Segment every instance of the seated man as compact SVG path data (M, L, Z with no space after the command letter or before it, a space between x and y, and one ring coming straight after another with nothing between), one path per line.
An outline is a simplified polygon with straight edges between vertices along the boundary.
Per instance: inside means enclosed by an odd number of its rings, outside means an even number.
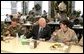
M72 44L76 44L78 41L76 34L73 30L69 28L69 21L68 20L64 20L60 22L60 29L58 31L54 32L53 31L53 36L55 37L51 38L55 41L64 43L68 45Z
M27 33L27 38L33 37L31 38L38 40L41 38L45 40L46 41L50 39L51 37L51 30L49 26L47 25L46 24L46 20L44 18L40 18L38 21L38 25L35 25L32 29L32 30L28 35Z
M80 23L79 19L75 19L73 23L75 24L73 25L80 25Z
M17 23L17 19L16 18L12 18L11 25L10 25L4 29L3 37L4 36L11 36L16 37L16 33L21 34L21 30L22 26L21 25Z
M5 23L1 21L1 36L3 34L4 24Z
M6 14L6 17L5 22L10 22L11 21L10 16L11 15Z

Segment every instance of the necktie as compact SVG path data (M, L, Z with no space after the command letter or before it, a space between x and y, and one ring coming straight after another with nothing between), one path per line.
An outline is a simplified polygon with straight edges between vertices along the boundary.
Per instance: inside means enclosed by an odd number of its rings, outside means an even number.
M41 27L38 33L38 40L42 35L43 27L42 29Z

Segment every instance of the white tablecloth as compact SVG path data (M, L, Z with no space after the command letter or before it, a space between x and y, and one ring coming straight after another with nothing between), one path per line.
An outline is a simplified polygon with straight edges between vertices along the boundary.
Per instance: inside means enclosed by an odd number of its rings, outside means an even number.
M37 48L33 49L29 47L31 46L27 45L22 45L21 41L19 40L21 39L16 39L16 38L12 40L11 39L9 43L4 43L6 42L1 41L1 53L66 53L66 51L55 50L51 50L50 47L50 46L54 44L55 43L47 42L41 42L43 41L39 42L39 45L38 43ZM83 51L83 47L77 46L73 46L75 45L71 46L69 50L71 50L68 52L73 53L71 52L75 52L78 53L76 52L82 53Z

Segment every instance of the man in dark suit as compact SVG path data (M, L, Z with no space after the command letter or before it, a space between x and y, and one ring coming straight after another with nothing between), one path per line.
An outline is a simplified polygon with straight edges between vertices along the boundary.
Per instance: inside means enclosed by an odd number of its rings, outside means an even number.
M39 40L40 38L45 40L46 41L50 39L51 37L51 31L50 27L46 24L46 20L44 18L40 18L38 21L38 25L33 26L32 31L25 37L29 38L32 37L34 39Z

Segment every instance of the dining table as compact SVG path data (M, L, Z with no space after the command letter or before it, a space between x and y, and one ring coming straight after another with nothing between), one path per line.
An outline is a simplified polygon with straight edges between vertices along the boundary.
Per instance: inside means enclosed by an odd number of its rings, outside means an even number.
M14 38L3 41L1 41L1 53L83 53L83 47L82 47L78 45L71 45L69 46L62 43L56 42L43 41L37 40L37 44L38 43L36 48L31 48L31 45L30 45L32 38L28 39L23 39L15 37ZM51 46L55 44L60 44L64 47L56 49L52 49Z

